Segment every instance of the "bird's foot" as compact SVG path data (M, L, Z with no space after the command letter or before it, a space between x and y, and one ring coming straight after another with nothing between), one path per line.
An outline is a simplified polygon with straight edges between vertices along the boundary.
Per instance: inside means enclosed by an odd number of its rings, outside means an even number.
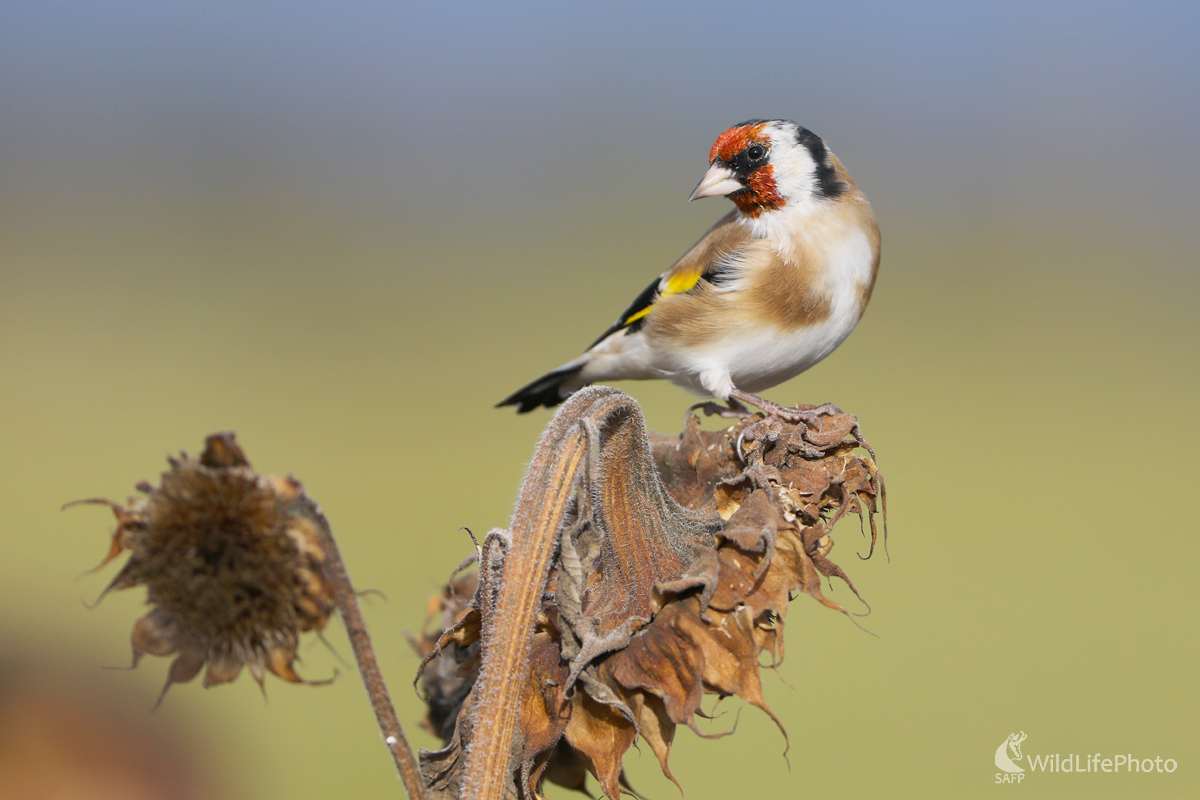
M763 412L768 418L772 417L795 424L802 423L811 429L819 431L823 429L822 416L843 413L841 409L831 403L827 403L807 408L787 407L735 388L730 392L730 402L731 406L736 402L744 409L743 403L755 406Z
M686 412L690 415L693 411L700 410L707 416L718 416L731 419L747 419L753 416L753 412L731 397L727 406L714 401L701 402L693 405Z

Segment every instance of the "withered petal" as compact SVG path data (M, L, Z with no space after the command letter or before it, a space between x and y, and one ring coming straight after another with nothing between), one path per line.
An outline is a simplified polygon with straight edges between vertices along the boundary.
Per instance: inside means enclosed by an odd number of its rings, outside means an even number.
M753 576L757 579L770 563L774 553L777 532L781 521L779 512L774 504L769 490L759 490L750 493L718 535L720 539L730 542L743 552L764 554L757 573Z
M572 705L564 699L564 686L568 670L560 655L558 645L548 634L540 632L535 637L530 658L531 672L522 697L518 728L523 739L524 755L521 766L521 777L524 791L533 792L555 746L559 742L568 723Z
M163 688L155 705L155 709L160 705L171 685L175 684L186 683L194 679L199 673L205 662L205 654L195 650L186 649L175 658L168 670L168 676Z
M199 459L200 463L207 467L214 468L249 467L249 463L233 432L219 432L206 437L206 446Z
M638 720L638 733L647 743L658 760L662 772L683 794L683 788L669 768L669 758L676 728L666 711L661 698L641 691L627 693L626 702L633 710Z
M542 778L567 789L580 792L592 797L586 786L588 768L580 754L564 741L560 740L545 762L537 767L529 777L529 781L535 788ZM534 796L542 800L540 795Z
M703 651L703 678L706 685L715 689L722 695L736 695L763 711L773 720L784 736L786 753L787 734L781 722L766 705L763 697L758 658L758 650L753 621L749 608L743 608L736 612L721 615L711 625L689 620L691 638Z
M303 683L306 682L294 672L292 665L295 661L296 655L294 647L274 646L268 650L266 662L268 669L275 675L288 682L295 683Z
M557 644L545 632L535 635L530 659L531 671L525 693L522 697L519 727L525 739L527 752L537 754L549 748L559 739L568 723L571 707L564 698L564 686L567 674L566 665L562 662Z
M674 624L683 613L684 603L674 603L664 608L652 624L632 638L628 647L610 657L608 667L618 684L627 689L640 689L661 698L669 718L677 724L691 724L693 714L701 705L703 693L701 654L692 644L675 633Z
M243 661L238 657L230 654L215 657L210 661L205 673L203 684L205 688L223 683L233 682L240 673L243 667Z
M591 700L585 692L577 692L573 698L571 714L565 730L565 740L581 755L609 798L619 798L623 756L636 739L637 731L634 725L610 707Z
M132 629L131 640L133 651L133 665L136 666L142 655L147 654L162 657L175 653L180 647L177 622L169 613L160 608L155 608L137 621Z
M257 653L251 655L246 659L245 663L251 676L260 688L264 698L266 697L265 678L265 669L264 662L265 654Z

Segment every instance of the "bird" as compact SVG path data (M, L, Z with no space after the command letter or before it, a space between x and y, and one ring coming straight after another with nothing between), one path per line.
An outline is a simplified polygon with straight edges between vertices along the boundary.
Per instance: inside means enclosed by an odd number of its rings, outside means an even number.
M844 341L859 321L872 295L880 259L880 232L868 200L822 138L791 120L754 118L721 132L709 151L709 167L688 199L727 196L736 207L715 223L684 255L640 293L615 322L580 355L506 397L497 407L516 406L518 413L557 405L586 384L626 379L665 379L690 391L727 404L698 403L708 413L747 417L749 404L772 416L813 426L820 414L839 412L831 403L804 410L786 407L757 395L813 367Z

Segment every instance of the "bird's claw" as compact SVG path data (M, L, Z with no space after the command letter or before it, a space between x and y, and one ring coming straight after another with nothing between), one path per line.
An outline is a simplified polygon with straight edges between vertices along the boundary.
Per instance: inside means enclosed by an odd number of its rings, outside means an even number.
M785 421L795 423L804 423L808 428L818 431L823 430L822 416L843 413L840 408L830 403L826 403L819 406L807 409L794 408L780 406L776 409L764 410L771 416L775 416Z
M841 409L831 403L825 403L821 405L803 409L796 407L786 407L779 404L739 390L734 389L730 397L730 404L737 402L739 406L743 403L748 403L758 408L769 418L775 418L794 424L803 423L806 427L820 432L824 426L820 418L825 415L842 414Z
M753 412L731 398L728 407L714 401L707 401L694 404L688 408L687 415L697 410L701 411L707 416L717 416L730 419L747 419L753 416Z

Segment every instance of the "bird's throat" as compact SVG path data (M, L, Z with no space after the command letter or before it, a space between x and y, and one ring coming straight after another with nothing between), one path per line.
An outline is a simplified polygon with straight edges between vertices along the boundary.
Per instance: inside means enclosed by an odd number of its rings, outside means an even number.
M772 165L767 165L754 171L747 177L747 188L729 196L744 216L751 218L756 218L765 212L775 210L784 206L786 202L779 193Z

